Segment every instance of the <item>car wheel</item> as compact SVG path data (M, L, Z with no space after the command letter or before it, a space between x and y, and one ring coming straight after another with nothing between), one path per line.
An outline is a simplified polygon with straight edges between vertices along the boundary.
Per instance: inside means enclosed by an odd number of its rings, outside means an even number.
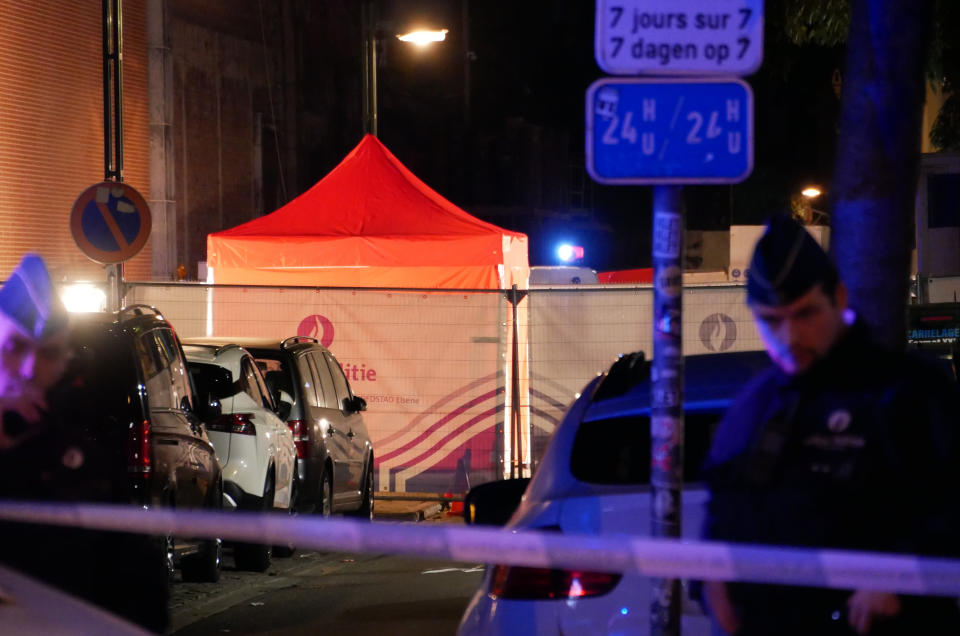
M287 514L292 518L297 516L297 511L299 492L298 480L294 478L291 484L291 494L289 506ZM296 549L292 544L284 544L286 545L273 546L273 555L277 557L286 558L291 557L294 553Z
M166 538L122 533L102 533L112 535L109 539L103 538L103 546L98 539L95 546L84 541L84 546L97 553L95 571L83 579L90 588L72 590L88 600L155 633L165 633L169 624L168 610L171 582L166 561ZM100 552L108 545L110 550L105 553Z
M183 580L193 582L217 582L220 577L222 558L222 539L216 538L203 540L197 553L184 557L181 566ZM219 483L212 491L210 496L211 504L207 509L217 511L222 510L222 487Z
M235 546L234 553L235 562L238 569L260 572L266 571L270 565L272 553L272 545L240 543ZM273 472L272 467L268 472L262 499L262 511L269 511L273 510L274 489Z
M364 484L361 507L355 512L351 515L371 521L374 519L374 479L372 465L366 472Z
M317 511L325 518L332 516L333 508L332 498L333 494L332 481L328 470L325 469L321 477L321 489L320 487L321 499L320 504Z

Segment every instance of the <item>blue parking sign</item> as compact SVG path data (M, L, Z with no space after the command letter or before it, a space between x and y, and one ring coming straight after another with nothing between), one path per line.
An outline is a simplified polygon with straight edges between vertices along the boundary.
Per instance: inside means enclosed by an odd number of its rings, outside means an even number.
M622 79L606 78L594 82L586 94L586 147L587 171L599 183L644 185L667 184L727 184L741 182L751 174L753 163L753 114L752 91L745 82L735 79L716 80L704 79Z

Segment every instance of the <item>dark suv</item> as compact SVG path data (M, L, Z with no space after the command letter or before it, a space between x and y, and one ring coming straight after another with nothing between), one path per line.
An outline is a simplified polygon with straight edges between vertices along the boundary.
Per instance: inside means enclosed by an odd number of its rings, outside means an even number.
M153 308L133 306L114 314L72 314L70 324L73 356L61 381L50 390L44 425L0 458L0 485L4 497L53 501L131 504L139 508L158 507L219 509L222 504L221 470L201 420L216 415L218 407L201 407L194 396L181 347L172 326ZM184 580L218 580L222 544L217 539L189 543L166 537L37 525L5 524L0 528L0 561L128 618L152 630L161 632L167 627L169 585L175 560L179 559Z
M339 362L317 339L297 336L280 341L257 339L189 339L190 344L221 344L229 342L242 345L253 355L264 374L266 384L279 407L278 415L287 422L293 433L297 454L297 469L299 488L297 510L304 512L316 512L327 516L337 511L372 519L374 512L374 457L373 446L362 416L367 404L363 398L354 395Z
M133 306L116 313L73 314L70 327L74 355L63 383L74 397L62 399L72 403L85 436L95 441L116 462L125 462L126 479L114 485L113 500L149 507L221 509L222 505L221 469L203 422L218 415L218 408L195 397L182 348L172 325L153 307ZM220 540L183 543L168 537L165 541L168 568L173 567L176 554L185 580L216 581L219 577L221 550Z

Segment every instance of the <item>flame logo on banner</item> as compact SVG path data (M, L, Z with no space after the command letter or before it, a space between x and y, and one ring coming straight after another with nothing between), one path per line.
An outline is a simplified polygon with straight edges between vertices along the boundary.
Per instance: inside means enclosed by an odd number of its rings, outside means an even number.
M325 347L329 348L334 339L334 327L331 321L323 315L316 314L305 317L300 323L297 330L297 335L299 336L316 338Z
M732 347L737 337L736 325L730 316L722 313L715 313L706 317L700 325L699 334L702 343L710 352L722 352Z

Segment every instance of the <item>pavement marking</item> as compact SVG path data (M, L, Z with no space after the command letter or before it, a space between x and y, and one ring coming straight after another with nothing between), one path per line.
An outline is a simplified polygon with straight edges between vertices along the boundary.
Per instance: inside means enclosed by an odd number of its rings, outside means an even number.
M484 568L478 565L471 568L447 568L423 571L421 574L435 574L455 572L468 573L482 572Z

